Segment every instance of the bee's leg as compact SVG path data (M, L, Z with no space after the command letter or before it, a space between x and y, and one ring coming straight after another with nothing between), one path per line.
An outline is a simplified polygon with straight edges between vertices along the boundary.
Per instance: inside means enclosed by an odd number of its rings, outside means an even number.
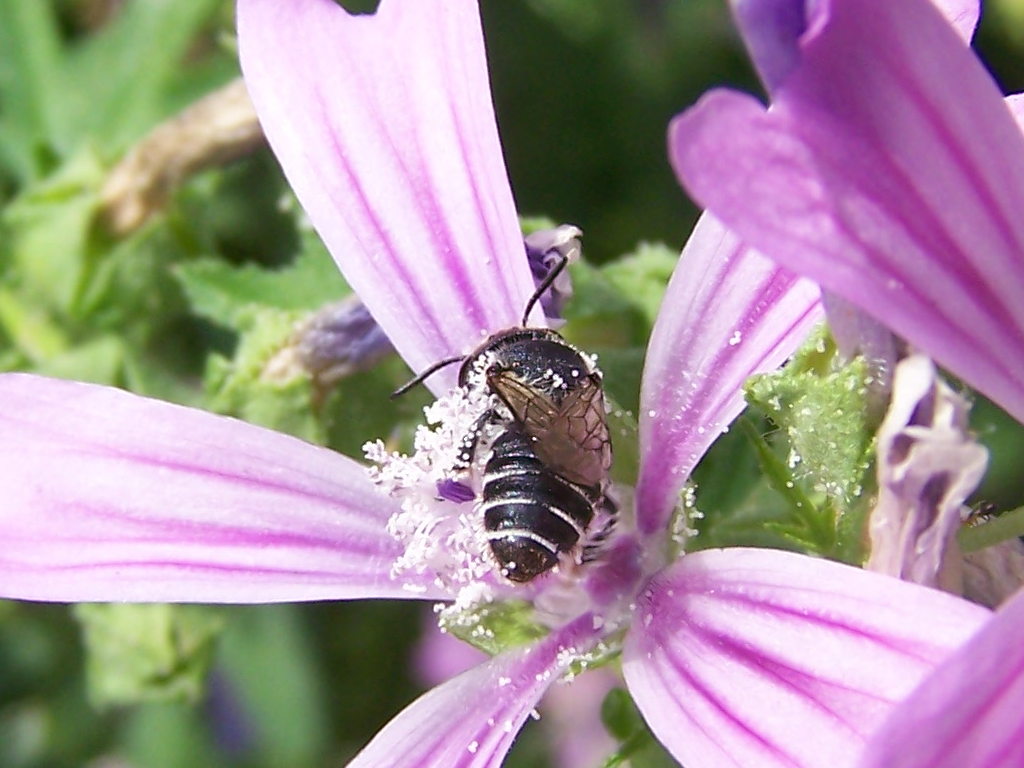
M586 537L583 543L581 559L583 563L594 561L598 558L606 545L613 535L618 517L619 505L610 495L604 494L601 501L597 506L597 514L595 518L595 524Z
M476 460L481 438L488 426L500 423L501 419L500 415L492 409L488 409L478 418L473 427L463 439L462 447L460 451L459 462L455 468L458 472L469 469Z
M493 409L489 409L478 418L473 427L463 438L457 462L452 468L451 476L437 483L438 498L457 503L464 503L475 499L479 489L475 490L477 484L473 479L472 466L477 460L481 437L489 425L498 423L502 420Z

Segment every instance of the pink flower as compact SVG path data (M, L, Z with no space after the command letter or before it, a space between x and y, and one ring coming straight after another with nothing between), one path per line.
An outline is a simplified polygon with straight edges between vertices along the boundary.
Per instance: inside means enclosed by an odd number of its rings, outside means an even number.
M548 686L594 651L620 648L626 684L655 734L687 768L711 766L848 766L889 710L986 620L989 612L948 595L843 565L787 552L745 549L700 551L677 558L679 540L668 532L686 479L699 458L743 408L741 385L749 375L779 366L820 316L817 289L744 247L714 219L705 216L685 249L652 336L644 375L634 530L625 530L583 573L580 607L555 616L544 639L500 654L426 693L386 726L352 764L360 766L496 766ZM385 530L399 503L376 492L363 466L346 457L257 427L102 387L22 375L0 376L0 488L0 595L21 599L246 602L384 597L447 600L453 592L431 572L394 571L403 548ZM532 288L492 113L478 12L474 0L385 0L375 17L352 17L329 0L241 0L239 38L245 76L269 139L306 210L351 284L413 370L473 347L486 334L516 324ZM505 593L544 596L552 579L521 588L504 585ZM440 391L453 384L450 370L430 381Z
M674 120L669 134L673 164L686 189L747 243L865 311L1002 406L1018 420L1024 420L1024 253L1024 140L1019 123L1022 101L1013 97L1004 101L998 87L966 44L979 14L974 0L825 0L733 0L737 21L772 99L770 110L748 96L720 89Z

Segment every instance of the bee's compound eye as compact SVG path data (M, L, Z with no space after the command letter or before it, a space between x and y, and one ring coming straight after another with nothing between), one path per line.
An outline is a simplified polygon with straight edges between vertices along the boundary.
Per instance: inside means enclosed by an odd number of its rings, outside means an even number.
M520 583L525 583L553 568L558 562L556 555L538 542L524 536L508 536L491 540L490 545L495 556L502 567L502 572L509 580Z

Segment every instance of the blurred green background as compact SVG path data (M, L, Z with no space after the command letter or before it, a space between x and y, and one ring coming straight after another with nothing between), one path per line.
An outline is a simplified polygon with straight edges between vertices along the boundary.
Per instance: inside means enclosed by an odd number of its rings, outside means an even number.
M183 175L147 219L122 229L109 225L109 175L132 147L160 123L237 76L231 3L224 0L0 0L0 370L26 370L107 384L240 417L324 443L357 457L368 438L407 435L424 400L417 394L393 404L384 397L409 374L393 357L333 387L293 371L267 376L297 322L348 290L302 217L268 151L259 144L237 150L237 159ZM424 687L411 664L423 623L421 606L376 603L184 609L58 606L0 602L0 768L247 766L339 766ZM731 28L724 0L482 0L496 110L520 213L581 225L590 267L576 272L578 292L603 297L570 313L569 335L601 351L611 390L622 404L635 407L640 361L659 292L696 216L668 169L664 146L667 121L709 87L724 84L759 90ZM1008 92L1024 90L1024 1L988 2L979 49ZM1005 444L985 497L1018 505L1020 481L1014 468L1020 432L1005 432L1001 415L982 405L982 423ZM541 765L552 736L543 717L516 746L511 765ZM369 407L364 392L381 393ZM668 245L639 250L642 241Z

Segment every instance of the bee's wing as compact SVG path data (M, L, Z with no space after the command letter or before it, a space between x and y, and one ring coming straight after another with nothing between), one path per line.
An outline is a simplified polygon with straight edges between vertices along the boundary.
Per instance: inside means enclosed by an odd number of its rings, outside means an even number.
M535 450L542 461L568 479L581 485L601 488L604 484L611 464L611 447L606 418L603 394L599 377L590 375L569 391L559 404L507 370L490 376L489 385L510 409L516 421L522 425L525 432L536 440Z

